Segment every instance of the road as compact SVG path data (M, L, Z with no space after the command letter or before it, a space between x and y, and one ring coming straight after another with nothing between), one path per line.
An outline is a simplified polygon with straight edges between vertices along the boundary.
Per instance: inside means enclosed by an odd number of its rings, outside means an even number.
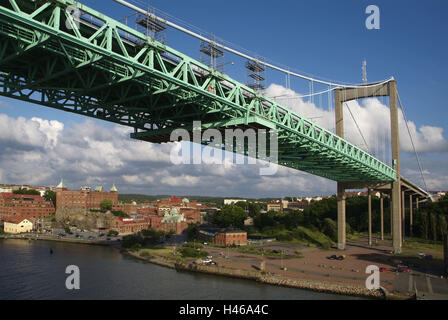
M422 273L418 272L414 272L410 273L401 273L396 276L393 283L393 289L402 292L408 292L413 294L417 293L417 297L420 299L439 300L448 300L448 280L439 278Z

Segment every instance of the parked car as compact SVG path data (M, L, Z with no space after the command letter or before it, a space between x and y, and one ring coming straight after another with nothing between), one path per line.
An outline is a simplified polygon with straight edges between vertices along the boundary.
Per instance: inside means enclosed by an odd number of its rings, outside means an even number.
M384 267L380 267L379 270L381 272L387 272L388 270L388 269Z
M400 266L397 268L397 272L406 272L408 273L412 271L406 266Z

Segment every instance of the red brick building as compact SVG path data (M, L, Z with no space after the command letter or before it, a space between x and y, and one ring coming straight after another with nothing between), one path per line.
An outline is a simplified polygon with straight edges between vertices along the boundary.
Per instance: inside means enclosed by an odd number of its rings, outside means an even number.
M148 229L150 226L150 221L147 219L135 219L137 220L132 219L118 218L110 223L110 230L112 230L116 231L121 234L131 234L140 232L140 231Z
M49 216L55 213L55 209L53 204L51 201L47 201L40 196L36 195L19 195L11 193L0 193L0 220L4 220L12 218L19 217L30 220L31 222L36 223L37 220L42 217Z
M137 208L137 214L145 216L150 220L150 227L156 230L160 230L166 232L174 231L177 235L183 233L187 228L189 223L201 223L202 219L200 209L201 205L194 201L190 201L186 198L171 197L173 198L165 199L149 204L141 205Z
M152 216L157 215L158 211L156 207L150 206L147 206L143 207L138 207L137 210L137 214L148 216Z
M146 224L141 226L144 229L139 230L140 226L132 225L131 219L123 219L115 221L111 224L111 229L123 233L134 233L150 227L154 229L168 233L172 231L179 235L187 229L189 223L201 223L202 219L200 209L201 205L196 202L191 202L185 198L180 198L174 197L169 199L165 199L152 203L138 204L114 204L113 210L119 210L138 218L146 221Z
M239 230L229 229L225 229L227 230L221 230L215 233L214 239L213 242L215 245L222 246L222 247L235 245L236 246L246 246L247 244L247 232Z
M139 213L139 212L137 204L133 203L125 203L123 204L114 204L112 210L117 211L121 211L129 215L132 214Z
M105 200L111 200L114 205L118 205L118 191L114 185L110 191L111 192L105 192L102 187L96 187L92 192L92 189L86 187L81 189L77 191L72 191L67 189L62 180L61 182L56 188L56 208L71 208L94 209L100 209L101 202Z

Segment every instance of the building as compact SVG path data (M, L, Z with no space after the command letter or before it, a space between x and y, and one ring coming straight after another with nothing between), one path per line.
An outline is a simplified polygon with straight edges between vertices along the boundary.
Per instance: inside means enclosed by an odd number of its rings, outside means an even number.
M133 219L117 219L111 224L110 228L120 233L132 233L141 231L150 227L156 230L163 231L167 233L172 232L177 234L181 234L188 228L188 224L195 223L202 223L201 205L195 201L191 201L186 198L171 197L173 198L164 199L155 202L140 204L135 203L129 204L114 204L113 210L122 211L135 218ZM117 192L115 187L112 191ZM138 224L136 221L140 221Z
M0 193L11 193L13 192L13 188L12 187L4 186L0 186Z
M254 219L251 217L247 218L244 222L244 225L247 226L254 226Z
M129 215L136 214L140 214L138 205L134 202L130 203L126 203L114 204L112 208L113 211L121 211Z
M215 233L213 240L214 245L222 246L223 247L236 245L234 246L246 246L247 244L247 232L241 230L235 229L224 229Z
M188 225L188 223L184 215L185 214L180 213L180 210L176 208L172 208L169 212L165 213L165 214L161 222L161 226L162 228L166 233L173 232L176 234L181 234L187 229Z
M31 232L33 229L33 223L27 219L22 217L15 217L13 218L9 218L5 220L4 221L4 231L5 233L14 234L18 234Z
M111 222L110 225L110 230L116 231L120 234L131 234L140 232L140 231L148 229L150 226L150 221L147 219L138 219L140 218L135 219L117 218L117 219Z
M300 202L290 202L289 201L287 210L296 210L303 211L306 207L310 206L310 203L307 201L304 201Z
M23 190L34 190L39 192L42 197L46 192L47 191L51 190L51 188L43 186L39 186L21 185L7 185L1 184L0 187L0 193L13 193L14 191Z
M278 212L282 212L282 203L272 202L267 204L267 212L272 211Z
M118 205L118 191L114 184L109 192L104 191L102 186L98 186L93 190L88 187L84 187L79 190L75 191L68 190L62 179L60 184L56 188L56 208L71 208L94 209L100 209L102 201L107 200L111 200L114 206Z
M50 216L55 213L55 209L53 204L51 201L47 201L39 195L21 195L10 193L0 193L0 220L5 220L9 218L22 217L27 219L35 223L42 217Z
M201 213L202 205L195 201L191 201L186 198L173 197L168 199L164 199L156 203L156 211L158 216L168 217L173 214L173 209L175 209L176 213L183 216L182 221L178 221L186 226L192 223L202 223L203 219ZM172 230L179 230L185 227L177 227ZM166 219L164 221L170 221L172 220ZM146 210L151 211L151 208Z
M241 199L225 199L224 201L224 205L231 205L235 204L239 202L247 202L247 200Z

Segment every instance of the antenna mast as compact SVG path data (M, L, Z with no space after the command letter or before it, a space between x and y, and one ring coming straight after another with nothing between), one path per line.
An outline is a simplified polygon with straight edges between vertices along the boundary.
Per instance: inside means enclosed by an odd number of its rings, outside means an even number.
M363 84L367 84L368 83L367 72L367 62L364 58L364 60L362 64L362 68L363 76L362 80Z

